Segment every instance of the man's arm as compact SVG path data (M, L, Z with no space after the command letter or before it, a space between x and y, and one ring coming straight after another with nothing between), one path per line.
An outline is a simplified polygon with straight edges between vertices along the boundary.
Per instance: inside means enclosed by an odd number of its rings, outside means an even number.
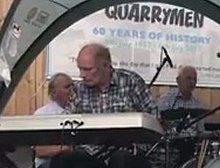
M48 146L35 146L34 148L35 152L35 156L39 158L47 157L51 157L57 155L61 153L69 153L73 151L72 148L72 146L62 146L62 147L61 149L61 145L52 145Z

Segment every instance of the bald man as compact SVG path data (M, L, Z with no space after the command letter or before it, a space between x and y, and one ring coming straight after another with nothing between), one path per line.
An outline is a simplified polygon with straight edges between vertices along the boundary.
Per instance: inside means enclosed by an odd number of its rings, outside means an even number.
M104 45L97 43L89 43L82 47L78 54L77 63L82 81L76 83L77 96L74 102L76 109L76 113L90 113L94 114L107 113L130 112L136 112L151 113L152 109L155 109L155 105L152 100L144 80L135 72L123 69L116 69L112 67L111 57L109 49ZM82 145L77 148L82 153L72 157L76 164L72 167L83 168L102 168L106 167L111 168L144 168L148 167L145 158L139 155L135 155L127 150L118 150L115 146L108 147L104 145L100 146L94 145Z
M78 107L80 111L91 113L103 113L126 112L135 111L151 113L151 112L155 107L150 96L144 81L137 73L123 69L116 69L112 67L110 52L108 48L101 44L95 43L91 43L84 46L80 51L78 55L77 62L78 67L80 72L80 77L82 78L82 82L78 83L78 88L79 94L78 101L81 102Z

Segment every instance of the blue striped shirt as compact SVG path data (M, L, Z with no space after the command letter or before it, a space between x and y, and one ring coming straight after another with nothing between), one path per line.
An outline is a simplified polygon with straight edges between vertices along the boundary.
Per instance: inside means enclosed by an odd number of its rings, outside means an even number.
M168 93L162 96L158 104L158 106L159 112L175 109L188 109L186 110L195 109L202 109L204 108L201 103L197 100L193 94L189 100L185 100L182 95L178 88L174 88L176 89L171 89ZM181 130L183 131L179 134L176 132L175 131L173 132L177 134L175 135L174 133L174 137L188 137L195 136L200 132L204 130L202 122L198 122L186 130ZM178 119L170 121L169 122L168 127L168 131L172 131L172 130L177 128L180 123L180 120ZM189 122L193 120L191 119L189 119Z

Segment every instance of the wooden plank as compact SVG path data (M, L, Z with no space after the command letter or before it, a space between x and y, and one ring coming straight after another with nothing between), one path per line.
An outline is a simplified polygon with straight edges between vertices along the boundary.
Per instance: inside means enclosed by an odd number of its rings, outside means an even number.
M50 97L48 95L48 81L46 81L43 88L44 93L43 96L43 103L44 105L48 103L50 99Z
M196 88L195 91L195 96L204 107L204 108L208 109L212 108L210 106L210 101L208 100L210 97L210 89L204 88ZM209 117L204 118L202 121L207 122L208 122L212 119Z
M42 52L42 56L43 58L42 59L44 60L42 66L44 67L43 70L42 74L44 78L43 79L42 84L43 86L42 85L43 93L42 97L43 99L43 105L47 104L49 102L48 89L48 81L46 77L46 64L47 56L47 52L48 51L44 50Z
M172 87L168 86L162 86L160 87L159 88L159 95L162 96L168 92L168 90L169 92Z
M37 93L36 100L36 108L38 108L44 105L43 102L43 94L44 94L43 90L43 86L46 79L45 74L45 64L46 60L45 57L44 52L41 52L37 58L36 59L36 95Z
M13 1L14 0L1 0L0 3L0 21L4 20L4 19L6 16L11 5Z
M203 104L205 108L210 109L210 110L214 108L212 104L211 95L211 89L209 88L199 88L195 91L197 91L196 94L197 92L197 96L200 102L202 102L202 104ZM216 119L214 118L217 116L213 115L211 115L207 117L203 120L206 122L211 122Z
M152 86L150 89L151 92L154 98L157 99L160 97L159 88L159 86Z
M4 19L4 12L5 6L4 8L5 0L1 0L0 3L0 21L2 22Z
M34 80L36 80L35 75L36 77L36 65L35 60L30 66L29 70L28 71L28 76L29 92L29 96L30 94L29 101L30 105L29 106L30 110L29 108L29 114L33 114L33 113L36 109L36 84L35 86L36 81Z
M14 91L14 92L6 105L3 111L3 114L1 115L7 116L11 116L15 115L16 109L16 91Z
M19 83L16 90L17 90L16 103L16 115L26 115L29 113L29 109L30 101L29 103L30 98L29 91L29 85L27 77L27 73L25 73L23 77Z
M210 107L211 109L211 105L210 100L211 96L210 89L206 88L196 88L194 93L195 93L196 98L198 98L198 100L202 103L204 107L209 109Z
M214 108L220 106L220 90L218 89L211 89L211 102L212 106L211 104L212 108ZM220 122L220 111L216 111L214 115L213 114L212 122Z

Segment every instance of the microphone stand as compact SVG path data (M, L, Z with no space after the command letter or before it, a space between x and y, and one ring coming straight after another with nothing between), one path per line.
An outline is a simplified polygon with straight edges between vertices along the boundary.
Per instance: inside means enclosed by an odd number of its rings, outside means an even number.
M165 143L165 152L166 150L165 157L165 168L170 168L170 145L171 139L169 134L165 133L166 134L162 136L159 140L159 141L154 144L148 151L145 155L145 157L148 157L157 147L159 145L163 143Z
M156 147L162 143L165 143L165 168L169 168L170 166L170 143L171 143L173 139L172 138L172 133L167 133L166 131L165 135L162 136L158 142L153 145L145 155L145 157L148 157L156 148ZM182 133L180 132L184 129L188 122L188 119L189 113L186 113L179 124L176 128L177 133Z
M157 71L153 78L148 86L149 90L150 88L153 84L154 82L157 78L159 74L162 69L162 68L168 60L166 57L165 57L159 67L155 68L157 69Z

